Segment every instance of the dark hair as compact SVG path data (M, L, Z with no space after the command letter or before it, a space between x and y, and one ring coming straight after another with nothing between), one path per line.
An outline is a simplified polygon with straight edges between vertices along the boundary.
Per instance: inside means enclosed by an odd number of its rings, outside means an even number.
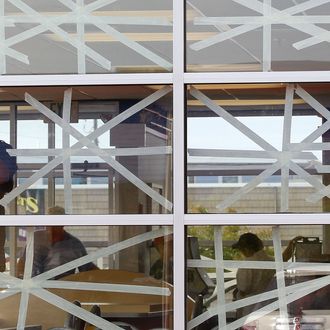
M241 250L242 248L246 248L255 252L257 252L263 249L264 247L263 243L256 234L250 233L244 233L246 234L242 234L239 239L238 242L233 245L232 248Z

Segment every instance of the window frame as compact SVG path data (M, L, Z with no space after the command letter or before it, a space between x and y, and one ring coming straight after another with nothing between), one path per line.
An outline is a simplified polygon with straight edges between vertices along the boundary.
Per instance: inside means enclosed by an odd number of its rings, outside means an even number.
M1 225L5 226L48 225L149 225L173 225L174 237L174 330L180 330L186 327L185 312L185 254L184 247L185 227L191 225L273 225L310 224L313 216L313 224L330 224L328 214L190 214L186 214L186 183L185 162L186 146L185 139L185 85L190 84L235 83L316 82L329 82L330 71L260 72L223 72L185 73L185 1L180 1L173 1L173 73L116 74L112 73L99 74L51 75L30 75L0 76L0 87L25 86L100 85L173 84L173 203L174 207L173 214L161 215L150 214L140 215L81 215L69 215L65 217L43 215L33 216L6 215L1 217Z

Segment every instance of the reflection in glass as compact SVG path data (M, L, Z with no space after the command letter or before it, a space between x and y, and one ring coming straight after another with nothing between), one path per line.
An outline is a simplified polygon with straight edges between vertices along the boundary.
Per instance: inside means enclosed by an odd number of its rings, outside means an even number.
M0 74L69 74L139 72L168 72L172 70L172 2L162 0L155 2L141 2L137 5L132 1L128 0L120 1L110 1L84 0L65 2L59 0L46 3L40 0L30 1L12 0L6 2L1 14L4 22L3 31L3 42L7 45L1 57Z
M17 188L2 198L0 203L5 206L17 196L18 214L44 214L49 205L64 204L67 214L172 213L171 157L172 149L172 111L171 86L77 86L73 88L51 87L25 87L25 104L18 96L16 101L12 101L13 106L11 111L18 113L18 127L17 134L18 148L10 152L18 158ZM18 94L19 88L3 89L3 94Z
M327 55L329 51L329 41L328 37L330 7L328 2L302 1L295 3L288 1L269 1L264 4L259 1L251 1L223 0L220 7L217 0L204 1L186 0L186 10L187 70L191 72L220 71L306 71L329 70L330 64Z
M195 304L199 304L199 313L193 315L193 319L188 322L187 329L194 329L200 328L210 329L228 326L232 329L261 329L266 330L281 329L288 323L292 329L295 321L307 329L326 329L329 321L329 302L328 298L330 285L329 274L329 261L330 263L328 225L308 225L302 226L285 225L281 226L210 226L188 227L187 248L187 294L193 293Z
M15 271L7 262L7 269L2 275L1 287L3 287L0 312L2 326L22 328L26 325L35 325L47 329L55 327L64 327L72 314L83 323L90 324L99 328L107 329L114 325L120 326L125 324L140 329L151 329L160 328L173 329L173 314L172 287L167 277L172 277L173 270L170 264L165 266L170 270L157 278L151 274L152 266L159 258L165 260L173 252L172 241L166 239L171 235L171 227L156 227L152 229L145 226L78 226L52 226L48 227L17 227L17 244L15 248L10 242L6 248L7 259L18 257L18 262ZM49 214L63 214L64 208L57 206L49 209ZM166 243L159 248L161 241ZM12 276L15 272L19 278ZM95 312L96 318L90 314Z
M266 213L289 212L328 212L328 191L329 137L329 113L327 109L329 105L329 84L221 84L219 85L201 85L189 86L187 121L188 161L187 165L188 185L188 211L192 213Z

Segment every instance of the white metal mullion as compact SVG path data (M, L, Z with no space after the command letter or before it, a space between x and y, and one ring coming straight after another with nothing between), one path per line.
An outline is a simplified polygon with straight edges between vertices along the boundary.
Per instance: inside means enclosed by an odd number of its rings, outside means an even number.
M90 215L81 215L77 214L77 215L35 215L1 215L1 226L27 226L25 225L33 226L55 225L88 226L88 225L95 226L109 226L114 225L123 226L154 225L156 224L165 226L173 224L173 215L169 214L151 214L149 215L145 214L117 215L113 214L109 215L93 215L92 220Z
M307 71L283 72L278 71L274 72L226 72L184 73L184 84L201 84L205 83L208 84L231 83L272 83L277 82L281 83L294 82L329 82L330 71Z
M71 86L84 85L88 86L99 85L130 85L171 84L173 81L173 75L170 73L137 73L135 74L87 74L65 75L28 75L0 76L0 86L4 87L17 86Z
M314 225L329 224L329 214L325 213L311 214L306 214L294 213L286 214L276 213L278 214L266 213L250 214L235 214L233 217L233 214L186 214L184 217L184 222L186 226L190 225L194 226L207 224L208 225L263 225L267 226L278 225L310 225L311 223Z
M180 330L185 329L185 269L185 251L184 240L185 231L184 222L185 200L185 171L184 154L185 156L184 131L185 126L184 109L185 98L184 87L184 50L185 0L173 1L173 132L173 196L174 206L173 210L174 216L173 234L174 254L174 277L174 299L173 303L174 309L174 330Z

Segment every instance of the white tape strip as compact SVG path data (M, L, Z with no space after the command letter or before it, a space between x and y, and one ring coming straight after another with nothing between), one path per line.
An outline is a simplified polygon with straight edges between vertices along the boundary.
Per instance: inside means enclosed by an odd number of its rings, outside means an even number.
M27 189L34 183L43 177L47 174L54 168L60 164L61 164L64 158L64 156L60 155L42 168L38 172L34 173L31 177L27 178L24 182L10 192L5 195L1 200L0 198L0 205L6 206L8 203L18 196L24 191Z
M231 39L231 41L241 49L258 63L261 63L261 60L256 56L248 49L243 45L239 42L234 39ZM186 0L186 4L192 8L194 12L201 16L200 18L206 18L204 13L194 4L190 1ZM213 26L220 32L226 31L230 30L230 27L226 24L221 23L221 20ZM195 21L199 18L195 18L194 23L195 24L196 24Z
M2 74L6 73L6 52L5 48L6 48L5 44L6 36L5 25L6 27L5 20L3 19L5 16L5 9L4 0L1 0L0 3L0 15L2 18L0 22L0 42L1 46L0 57L0 74Z
M289 145L290 147L291 138L292 116L293 106L294 90L294 86L290 83L286 88L285 104L284 115L283 127L282 148L283 151L290 151ZM281 171L281 204L280 208L281 212L287 212L289 207L289 168L288 164L282 166ZM292 159L291 155L290 156Z
M108 34L111 35L116 39L139 54L168 71L172 71L172 64L155 53L145 47L134 41L130 39L112 27L104 23L100 18L95 16L93 20L96 27Z
M223 266L224 268L228 269L232 268L261 269L276 269L276 261L255 261L233 260L223 260ZM330 264L324 263L299 262L298 262L284 262L285 269L290 270L310 270L315 271L330 272ZM187 259L187 267L196 268L211 268L222 267L216 260L207 260L191 259Z
M282 150L284 151L288 151L291 140L292 115L293 109L294 88L293 84L288 84L286 88L285 105L284 114L283 129L282 146Z
M81 44L85 44L85 19L81 14L79 18L79 11L82 11L84 4L84 0L76 0L77 2L76 9L77 21L77 37ZM77 50L78 60L78 73L83 74L87 73L86 72L86 64L85 51L80 48Z
M291 150L330 150L330 144L329 142L326 142L322 143L290 143L290 146L289 146Z
M17 329L25 329L26 320L28 307L29 299L29 290L22 290L21 295L20 303L19 307L19 311L17 325Z
M272 35L271 31L272 27L270 24L264 24L263 27L263 39L262 43L263 49L263 72L267 72L271 70L271 59L272 39ZM271 1L273 0L263 0L263 15L266 19L267 18L271 15Z
M223 265L223 257L222 234L222 227L218 226L214 226L214 242L215 256L216 260L220 266L216 268L217 288L217 301L219 302L219 306L225 306L225 294L224 296L225 288L224 270ZM218 324L221 329L226 329L226 311L222 308L217 308L218 320Z
M171 86L165 86L160 89L142 100L132 106L128 109L118 115L107 122L103 125L87 136L89 139L93 140L110 130L114 127L135 114L149 105L155 102L173 90Z
M9 0L12 4L22 11L28 15L33 15L37 20L38 18L38 23L42 25L49 30L57 34L66 41L79 50L85 51L88 56L99 64L107 70L111 70L111 62L92 49L86 45L82 43L77 39L73 38L65 31L51 21L47 20L47 18L43 16L38 12L24 3L20 0Z
M172 207L172 203L149 186L137 177L125 167L121 165L118 161L114 160L111 156L108 156L106 152L100 148L90 139L82 134L74 128L67 123L61 118L56 114L42 104L31 96L26 93L26 101L36 109L43 114L49 118L55 123L59 125L64 130L68 132L82 144L88 147L93 153L101 158L105 161L114 169L123 176L158 203L171 212Z
M260 146L265 150L270 151L279 151L274 147L245 125L233 116L226 111L225 109L218 105L204 94L192 86L190 89L190 94L200 101L219 116L241 132L249 138L255 143Z
M141 294L152 295L167 296L171 296L171 291L167 288L152 286L127 285L119 284L96 283L84 282L62 281L58 280L54 281L48 280L44 282L40 285L44 288L70 289L73 290L84 290L93 291L112 292L122 293Z
M308 201L314 203L316 202L325 196L327 196L330 192L330 186L325 187L318 179L309 174L309 173L293 162L290 162L290 167L298 176L306 181L316 188L318 190L316 193L312 194L305 199Z
M97 16L101 19L104 24L113 25L136 25L169 26L173 25L169 19L165 17L157 16L152 17L144 16L135 17L127 16L101 16L86 13L86 14L83 18L85 24L94 24L93 20L95 16ZM42 15L49 20L58 25L65 24L76 24L77 20L77 14L68 13L64 15L59 16L47 15ZM34 17L28 16L20 15L18 16L12 16L6 17L6 26L15 26L15 24L30 23L35 23L36 21ZM41 28L39 34L47 30L42 26L37 26ZM34 28L27 30L28 31L32 31ZM9 39L17 37L14 36ZM6 42L9 40L7 38Z
M318 173L330 173L330 165L317 165L316 163L315 168L316 169Z
M328 2L325 0L310 0L312 1L307 1L301 4L296 5L282 11L276 9L271 7L272 16L268 17L272 23L276 23L285 24L306 33L310 35L318 36L328 31L313 24L297 24L292 23L291 19L293 15L321 5ZM240 4L256 11L262 14L263 10L262 4L258 1L234 0L236 2ZM301 49L301 45L296 43L293 46Z
M316 7L328 3L328 0L310 0L299 4L297 4L286 9L281 11L272 7L271 6L271 11L274 16L275 13L277 18L279 19L291 19L291 16ZM257 0L250 0L252 1L244 0L232 0L235 2L241 4L241 5L258 12L261 14L263 13L263 4Z
M289 296L288 303L289 303L302 297L329 284L330 282L330 276L329 276L309 281L291 285L288 287L286 287L286 291ZM253 304L256 304L263 301L276 298L278 293L276 289L260 294L256 295L236 301L228 303L224 306L221 307L227 312ZM192 320L188 322L188 329L191 329L206 321L208 319L213 316L217 313L218 306L208 308L208 311L200 315ZM269 310L270 305L265 306L265 309L270 311L267 313L256 318L258 318L267 314L277 309L278 308L278 302L274 302L277 304L273 310ZM301 296L292 296L292 294L298 294ZM256 312L253 313L257 314L260 310L260 309ZM308 291L306 291L306 284L308 288ZM240 322L244 319L241 317Z
M9 56L21 62L26 64L30 64L28 57L28 56L25 55L13 49L5 47L5 53Z
M325 32L321 33L321 31L318 31L315 36L308 38L299 42L294 43L293 46L295 48L298 50L300 50L313 46L322 42L329 42L330 40L330 34L329 32Z
M105 320L101 317L95 315L85 310L50 292L46 290L40 288L31 290L31 293L39 298L44 300L57 307L60 309L64 310L73 315L101 329L117 330L121 330L122 328L116 325Z
M210 157L219 157L242 158L253 158L274 159L282 160L284 152L280 151L244 150L239 150L217 149L188 149L189 156ZM311 152L304 152L298 151L297 152L291 151L288 159L302 159L315 160L318 158ZM10 150L11 154L14 155L16 154L16 150Z
M69 156L63 162L63 168L64 190L64 201L66 214L72 214L73 205L72 198L72 188L71 165L71 161ZM72 89L68 89L64 91L63 110L63 121L70 125L71 109ZM62 130L62 141L63 149L70 149L70 135L64 130Z
M127 148L106 148L102 149L109 155L114 156L135 156L142 155L140 156L149 155L163 155L172 153L172 146L165 146L163 147L149 147ZM63 148L63 149L12 149L8 150L8 153L13 156L25 157L29 157L33 156L35 157L56 156L63 154L63 150L70 154L72 148L67 149ZM74 151L75 156L89 156L93 154L87 149L79 149Z
M279 301L280 317L284 318L288 318L287 306L287 302L284 269L282 252L280 232L280 227L275 225L272 229L272 233L274 246L274 253L276 264L276 278L278 294ZM285 326L285 330L289 330L289 326Z
M307 103L318 112L325 118L329 120L330 118L329 110L320 103L313 97L307 92L299 86L297 86L296 89L296 94L299 96Z
M242 196L246 194L252 190L265 180L265 179L269 177L274 173L281 168L281 162L277 161L261 173L254 178L254 179L244 186L237 190L231 195L223 200L222 202L215 206L219 210L224 210L235 202L239 200Z
M246 318L242 318L230 324L229 329L233 330L243 325L258 319L278 309L279 307L279 302L277 301L263 307L256 311L252 313ZM321 285L310 286L306 286L302 289L300 290L296 290L295 292L288 296L287 303L290 303L303 297L323 287L328 284L319 284ZM328 279L328 283L329 285L329 281Z
M236 25L260 24L260 25L273 24L275 20L272 19L271 15L266 16L242 16L236 17L238 16L229 17L231 16L221 17L198 17L194 18L194 25L217 25L221 24ZM330 24L330 16L326 15L322 16L323 15L310 15L308 16L290 16L290 23L295 25L300 24L313 24L311 23L320 24Z
M306 143L311 143L321 136L323 134L329 130L330 128L330 122L328 119L325 123L320 126L310 134L302 141L301 140L301 144ZM302 146L303 148L303 145Z
M0 291L0 300L2 300L19 293L22 291L19 289L12 289L11 288L4 290Z
M130 117L152 103L156 101L168 93L172 90L171 86L165 86L134 105L112 119L103 125L87 136L88 139L94 140L98 137L117 125L126 119ZM58 165L64 161L70 155L74 154L74 152L79 150L79 148L83 146L79 141L70 148L74 150L70 152L63 151L63 154L59 156L46 165L41 169L30 177L22 184L3 197L0 201L0 205L6 206L9 202L19 195L25 190L38 180L48 173Z
M124 241L117 243L105 248L99 249L99 250L77 259L57 267L42 274L38 275L34 278L35 281L39 281L41 282L52 278L90 262L97 260L98 258L105 257L109 255L113 254L122 250L158 237L164 236L165 228L160 228L160 229L142 234L128 239ZM168 229L166 230L172 232L172 229Z
M105 6L107 6L118 1L119 0L98 0L86 5L85 7L86 13L94 11L99 9Z
M31 279L32 273L33 264L34 252L34 227L27 227L26 231L27 235L26 252L24 270L24 277L22 278L26 279L24 280Z
M196 51L204 49L213 45L229 39L231 39L235 37L260 27L262 25L260 24L246 24L232 29L228 31L222 32L216 35L198 42L191 44L190 47L191 49Z

